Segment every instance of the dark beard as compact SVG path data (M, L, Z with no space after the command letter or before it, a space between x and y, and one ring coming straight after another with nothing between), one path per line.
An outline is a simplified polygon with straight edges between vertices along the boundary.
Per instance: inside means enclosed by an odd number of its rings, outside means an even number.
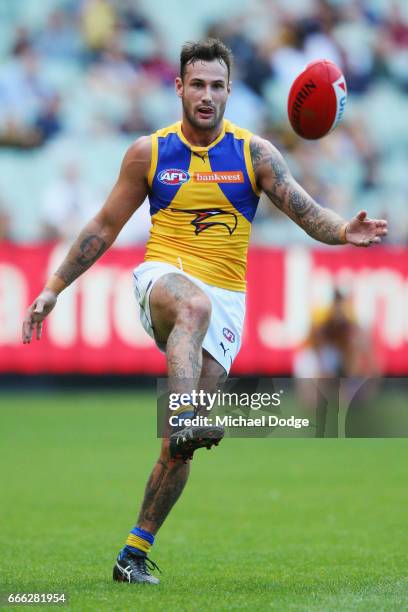
M184 113L189 123L195 128L199 130L210 131L217 127L221 122L223 118L225 110L226 103L222 106L220 108L218 112L214 112L214 115L212 121L203 125L196 120L193 114L190 114L182 98L182 104Z

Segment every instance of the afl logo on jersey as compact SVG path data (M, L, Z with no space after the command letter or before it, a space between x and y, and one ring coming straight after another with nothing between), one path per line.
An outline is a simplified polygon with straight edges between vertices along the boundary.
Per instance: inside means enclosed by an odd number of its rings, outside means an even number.
M161 171L158 175L158 180L162 183L168 185L180 185L188 181L190 177L188 172L179 169L175 169L166 169Z

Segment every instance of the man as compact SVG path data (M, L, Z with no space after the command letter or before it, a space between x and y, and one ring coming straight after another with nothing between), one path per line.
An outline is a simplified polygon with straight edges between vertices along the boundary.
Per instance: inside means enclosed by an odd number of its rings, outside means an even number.
M297 351L294 361L294 375L299 378L356 377L378 377L380 373L378 354L371 332L359 325L348 296L338 289L335 289L332 302L328 307L316 309L312 313L311 328L303 346Z
M102 209L83 229L62 264L30 307L23 325L23 341L29 343L34 332L40 338L43 321L55 305L58 294L96 261L114 241L119 232L148 194L151 206L152 228L144 262L134 271L136 292L140 303L142 323L166 354L170 392L187 394L207 380L217 381L225 378L239 349L244 315L246 257L251 225L262 189L272 202L315 239L328 244L351 244L365 246L378 243L387 230L385 221L369 220L365 212L361 212L348 223L332 212L319 206L293 179L280 153L267 141L223 120L226 103L231 90L230 76L231 52L218 40L209 39L203 42L186 44L181 51L180 76L176 80L176 92L183 104L182 121L147 137L139 138L125 154L118 180ZM136 527L131 532L114 568L114 580L157 583L158 579L150 574L147 555L153 543L155 535L183 490L189 474L188 460L197 448L218 443L224 433L220 429L183 427L183 420L194 413L193 401L190 406L180 406L177 425L163 441L160 456L150 476Z

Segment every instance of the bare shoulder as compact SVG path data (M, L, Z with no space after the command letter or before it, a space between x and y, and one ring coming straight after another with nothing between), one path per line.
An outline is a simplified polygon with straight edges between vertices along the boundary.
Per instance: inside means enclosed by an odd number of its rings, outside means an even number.
M142 136L134 141L130 146L126 152L122 162L121 174L135 174L147 176L149 171L152 154L152 136Z
M134 165L142 166L145 165L147 169L150 164L151 159L152 145L152 140L151 136L142 136L133 142L127 150L123 160L123 164L127 166Z

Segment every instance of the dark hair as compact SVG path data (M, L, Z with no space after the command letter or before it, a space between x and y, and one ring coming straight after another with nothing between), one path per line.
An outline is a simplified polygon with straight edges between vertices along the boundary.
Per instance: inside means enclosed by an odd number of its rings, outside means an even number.
M198 42L188 42L183 45L180 55L180 75L183 80L186 70L186 66L191 63L194 64L197 60L208 61L212 61L216 59L220 62L224 62L228 70L228 79L229 81L233 58L231 50L221 41L218 39L212 38L208 38Z

